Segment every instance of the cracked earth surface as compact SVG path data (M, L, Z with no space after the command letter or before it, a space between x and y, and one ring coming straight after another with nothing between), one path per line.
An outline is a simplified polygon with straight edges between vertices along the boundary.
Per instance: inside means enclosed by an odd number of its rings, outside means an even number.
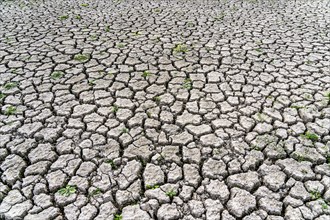
M124 220L217 219L271 220L290 219L329 219L330 215L330 38L330 2L326 0L267 1L249 0L225 1L135 0L111 1L38 0L34 1L0 1L0 164L0 219L70 219Z

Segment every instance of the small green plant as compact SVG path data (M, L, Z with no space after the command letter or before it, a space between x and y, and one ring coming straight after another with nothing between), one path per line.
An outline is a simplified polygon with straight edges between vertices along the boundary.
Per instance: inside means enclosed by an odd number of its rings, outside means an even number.
M13 43L11 38L7 37L6 36L5 40L8 45L11 45Z
M304 94L304 99L311 100L313 100L313 96L310 94Z
M89 79L88 82L89 85L92 86L96 85L95 81L97 80L93 79Z
M62 20L60 21L68 19L70 17L67 15L63 15L59 17L59 20Z
M194 27L194 24L192 22L188 22L187 25L189 27Z
M134 35L132 36L137 36L141 35L141 32L137 31L136 31L132 33Z
M232 11L237 11L238 9L238 7L234 6L232 7Z
M222 12L220 13L216 16L213 18L218 21L219 21L224 19L225 15L225 14L226 13Z
M176 197L176 192L172 189L168 191L167 190L166 194L168 197L173 198L175 195Z
M259 111L257 114L258 121L259 120L261 122L262 122L266 119L264 119L264 114L260 113Z
M76 187L74 186L68 185L64 188L62 188L58 190L58 192L59 194L67 197L75 193L76 191Z
M160 96L156 96L155 95L154 100L157 104L159 104L161 100Z
M330 104L330 92L326 92L328 93L325 93L325 96L329 102Z
M6 96L6 95L1 92L0 93L0 100L4 99Z
M146 113L148 118L151 118L152 114L151 116L151 112L147 111Z
M15 82L8 82L10 83L6 83L4 86L4 89L7 90L9 90L17 87L18 84Z
M320 203L321 207L323 210L327 210L329 208L327 203L325 201L321 201Z
M219 155L220 154L220 150L218 149L214 149L213 151L213 155Z
M301 173L306 174L309 172L305 169L303 169L302 168Z
M300 109L306 108L304 106L300 106L292 105L291 108L299 110Z
M211 48L209 47L205 47L205 50L208 52L212 51L211 50Z
M122 128L121 131L123 133L128 133L129 131L130 130L126 128Z
M274 97L270 95L266 97L266 99L273 100L274 98Z
M146 185L146 189L153 189L151 190L159 188L161 186L157 185Z
M58 79L62 78L64 74L62 71L55 71L51 74L51 78L55 80Z
M165 157L161 154L159 154L159 158L158 156L157 161L159 161L160 162L165 160Z
M313 142L319 141L317 140L319 139L318 135L315 134L308 131L303 135L301 136L307 139L312 141Z
M114 170L116 170L118 168L116 164L115 164L113 160L109 159L105 161L105 163L110 164L111 168Z
M97 40L97 36L95 35L91 35L91 37L90 35L91 41L96 41Z
M330 164L330 155L327 155L326 160L327 163Z
M90 197L95 196L101 194L101 189L97 188L95 189L91 192L90 193L89 195Z
M24 9L26 6L26 4L22 3L19 4L20 9Z
M173 52L176 53L184 53L188 52L188 48L187 45L183 44L178 44L173 48Z
M253 149L257 151L261 151L261 148L259 146L253 145L252 148Z
M146 79L147 77L151 76L151 73L149 71L145 71L142 73L142 77Z
M315 189L310 192L310 193L313 200L317 200L317 199L321 198L321 194L318 189Z
M190 90L192 87L192 82L190 78L186 78L183 83L182 86L184 88Z
M8 116L16 114L17 111L16 107L12 106L11 106L7 107L7 108L4 113L4 114Z
M142 158L141 160L140 160L143 167L145 167L147 163L147 161Z
M161 9L157 8L153 10L155 11L153 12L157 13L161 12Z
M86 3L84 3L80 5L83 7L88 7L90 5Z
M118 43L117 46L119 48L124 48L125 46L126 45L122 43Z
M114 113L118 112L119 108L117 105L113 105L112 110L113 114Z
M88 60L89 59L89 55L79 54L77 54L74 56L74 60L81 62L84 62Z
M115 214L114 216L114 220L122 220L123 219L121 214Z
M296 156L297 161L300 162L306 161L306 157L300 154Z
M104 30L106 31L104 32L110 32L110 26L106 26Z
M83 18L79 15L77 15L76 14L75 19L80 20Z
M261 48L257 48L254 50L258 52L261 53L263 52Z

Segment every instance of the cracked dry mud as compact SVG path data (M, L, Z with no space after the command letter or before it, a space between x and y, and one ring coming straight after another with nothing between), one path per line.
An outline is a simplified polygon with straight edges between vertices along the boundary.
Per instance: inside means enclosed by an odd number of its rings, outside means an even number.
M324 220L330 218L330 41L330 2L326 0L240 0L224 1L137 0L107 1L50 0L20 1L0 1L0 148L0 219L52 219L140 220L201 219L287 220L312 219Z

